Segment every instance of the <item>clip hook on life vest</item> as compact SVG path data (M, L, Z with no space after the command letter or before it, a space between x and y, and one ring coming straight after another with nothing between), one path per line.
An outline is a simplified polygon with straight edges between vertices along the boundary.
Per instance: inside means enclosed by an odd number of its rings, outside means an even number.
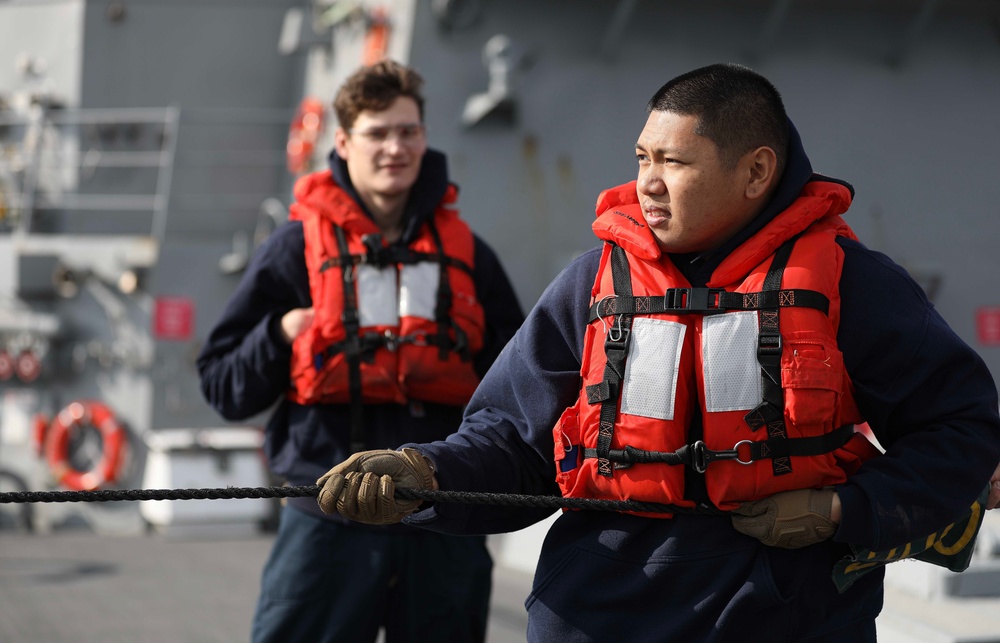
M601 306L606 300L610 299L612 300L617 299L618 295L616 294L610 294L606 295L599 300L597 305L598 317L602 324L602 329L604 334L608 334L608 326L604 318L604 315L600 315L599 313Z
M629 331L622 326L622 315L620 314L614 317L614 321L608 331L608 338L613 342L620 342L624 337L624 335Z
M699 473L705 473L709 464L714 461L721 460L734 460L738 463L744 465L750 465L754 461L752 456L746 460L741 459L739 452L739 448L744 445L751 445L753 441L747 440L742 440L736 443L730 450L711 451L703 441L699 440L692 445L692 454L691 465L694 470Z
M755 449L753 441L744 439L738 442L730 449L713 451L701 440L685 445L673 452L648 451L629 446L609 450L607 458L615 470L629 469L636 464L660 463L675 466L686 465L702 475L713 461L733 460L742 465L749 465L762 458L759 447ZM583 448L583 458L599 458L597 448ZM570 447L564 449L568 452L577 447L567 442ZM746 452L747 458L743 458L740 453L741 447ZM568 470L563 463L563 471Z
M621 342L629 329L624 328L622 321L623 314L611 315L613 320L610 326L606 322L603 315L599 316L604 334L608 335L609 340L616 343ZM598 303L597 308L599 311L601 304L608 299L615 299L619 296L616 294L610 294L601 298Z

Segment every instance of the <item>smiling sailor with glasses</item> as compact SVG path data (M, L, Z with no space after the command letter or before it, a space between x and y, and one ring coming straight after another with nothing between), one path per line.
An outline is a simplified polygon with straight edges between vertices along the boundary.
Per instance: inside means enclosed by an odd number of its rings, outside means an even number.
M498 257L459 216L457 187L449 181L445 155L428 148L423 119L422 78L412 70L389 60L355 72L339 90L334 103L338 123L329 169L299 178L288 224L279 228L258 251L198 359L203 392L215 409L228 420L245 419L277 405L267 425L265 450L271 470L292 485L311 485L334 464L364 449L394 449L407 442L443 439L461 424L462 409L482 376L523 321L523 313ZM372 643L383 628L386 643L405 641L482 642L485 637L492 565L483 536L454 537L401 525L370 526L323 514L313 498L293 498L286 501L272 552L263 572L261 592L253 624L253 641Z

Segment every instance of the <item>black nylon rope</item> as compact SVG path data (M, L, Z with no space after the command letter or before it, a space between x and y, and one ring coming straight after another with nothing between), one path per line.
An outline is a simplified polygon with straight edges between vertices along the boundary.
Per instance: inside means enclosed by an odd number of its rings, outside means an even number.
M317 485L302 486L246 488L238 487L189 489L124 489L84 491L29 491L0 493L0 503L44 503L166 500L261 498L300 497L317 496L319 488Z
M321 487L317 485L306 486L238 487L191 489L135 489L125 490L0 492L0 504L21 503L103 502L118 501L217 499L307 497L317 497ZM395 493L398 498L433 502L541 508L571 508L576 509L662 513L720 515L726 513L714 507L681 507L659 503L526 495L520 494L420 490L408 488L398 488Z

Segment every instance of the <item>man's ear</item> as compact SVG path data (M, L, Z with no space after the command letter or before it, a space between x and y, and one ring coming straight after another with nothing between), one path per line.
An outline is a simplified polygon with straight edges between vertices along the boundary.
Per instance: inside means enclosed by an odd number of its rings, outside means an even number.
M347 148L348 138L348 133L341 127L337 127L334 133L334 148L338 156L342 159L346 161L348 156Z
M777 158L775 153L770 147L762 146L746 154L745 158L747 165L747 182L745 190L746 197L753 200L761 198L770 193L770 189L778 183L777 171Z

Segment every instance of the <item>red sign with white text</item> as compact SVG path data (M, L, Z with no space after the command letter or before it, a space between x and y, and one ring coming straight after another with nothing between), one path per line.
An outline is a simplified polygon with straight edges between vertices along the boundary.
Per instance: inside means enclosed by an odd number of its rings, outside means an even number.
M978 340L980 344L992 346L1000 345L1000 307L980 307L976 312L976 324Z
M192 336L194 324L194 304L191 299L175 297L160 297L155 300L153 314L153 334L155 339L181 341L189 340Z

